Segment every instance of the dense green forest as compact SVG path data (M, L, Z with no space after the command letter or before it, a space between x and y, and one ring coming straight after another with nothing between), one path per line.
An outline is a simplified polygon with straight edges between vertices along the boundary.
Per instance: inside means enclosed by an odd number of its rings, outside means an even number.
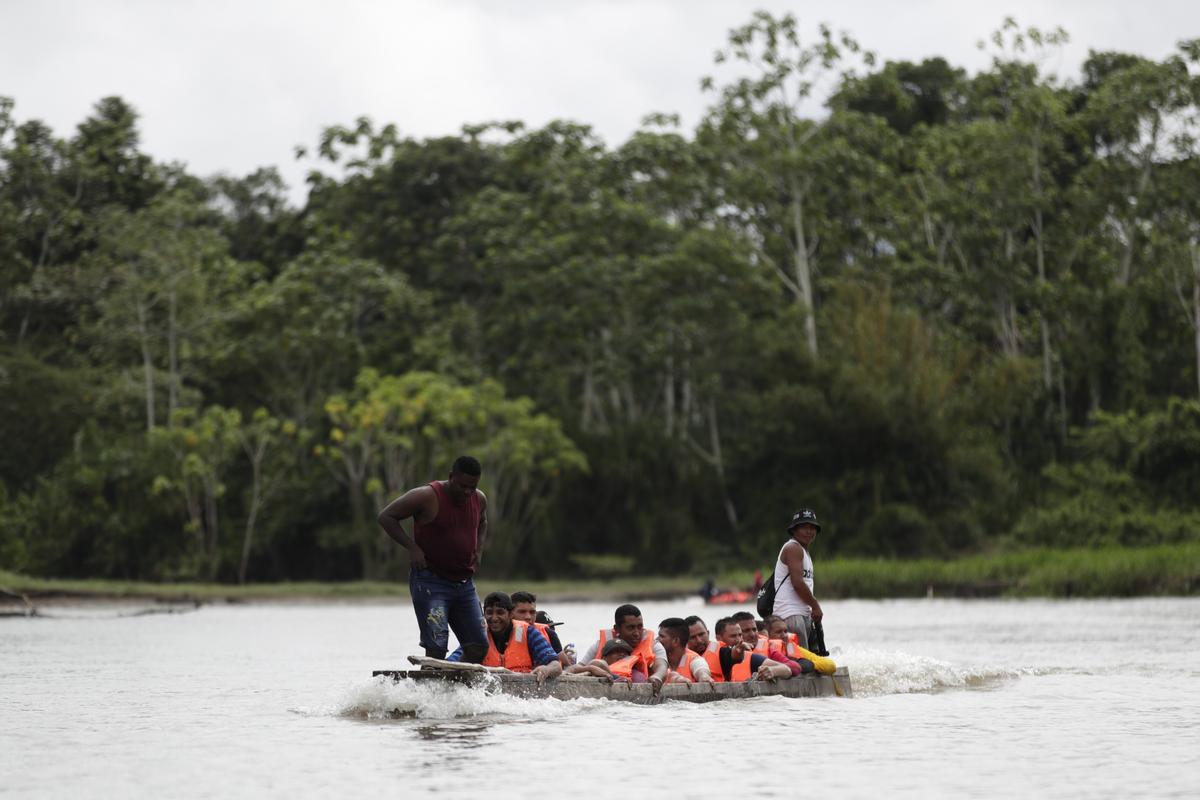
M276 171L204 179L140 151L137 111L119 97L103 98L69 136L21 116L19 98L0 98L0 568L34 576L257 581L401 577L408 560L374 524L376 510L406 487L444 476L454 455L467 451L482 459L494 534L484 574L558 577L618 570L664 574L766 564L793 509L811 505L822 518L821 555L921 558L1099 545L1148 546L1200 541L1200 40L1159 61L1120 52L1092 52L1077 75L1056 79L1043 70L1066 36L1005 23L985 45L991 66L974 75L941 59L881 64L847 35L761 14L731 34L702 84L712 103L693 131L658 113L618 147L605 144L582 122L477 124L456 135L418 140L367 119L329 129L295 155L310 165L306 204L294 208Z

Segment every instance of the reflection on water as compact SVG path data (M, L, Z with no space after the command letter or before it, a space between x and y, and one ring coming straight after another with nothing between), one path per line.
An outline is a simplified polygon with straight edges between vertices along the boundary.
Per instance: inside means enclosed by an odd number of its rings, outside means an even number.
M467 749L477 748L491 738L491 730L494 726L492 722L468 722L442 723L418 726L415 730L419 737L424 740L441 744L448 744Z

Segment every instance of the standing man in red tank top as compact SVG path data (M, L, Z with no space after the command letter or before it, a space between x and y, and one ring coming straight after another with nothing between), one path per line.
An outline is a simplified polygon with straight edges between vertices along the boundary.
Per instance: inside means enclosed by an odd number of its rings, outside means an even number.
M473 579L487 536L487 499L477 487L482 471L479 461L469 456L461 456L454 462L448 479L411 489L381 511L378 520L385 532L410 552L410 591L420 631L420 643L427 657L445 658L449 647L449 631L453 631L462 649L462 661L482 663L488 647L486 629ZM409 536L400 522L411 517L413 521L413 536Z

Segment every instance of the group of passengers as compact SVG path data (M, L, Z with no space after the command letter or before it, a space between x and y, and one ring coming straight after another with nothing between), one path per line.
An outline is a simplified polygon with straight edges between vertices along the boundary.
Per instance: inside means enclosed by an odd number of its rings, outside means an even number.
M645 630L641 612L632 604L617 607L611 632L604 629L577 664L571 648L562 646L548 618L538 619L535 596L526 592L489 594L480 605L473 577L488 538L487 497L477 488L483 468L477 459L465 455L455 459L447 479L412 488L383 509L377 519L386 533L410 552L409 588L426 658L445 659L451 629L462 644L448 659L476 663L534 674L541 681L568 672L608 676L613 680L653 683L656 690L671 681L712 683L755 679L772 680L814 671L832 672L833 663L806 648L823 649L809 637L818 633L823 610L813 593L813 566L808 550L821 527L814 510L804 508L794 513L787 524L788 538L779 551L770 585L773 614L759 623L746 611L717 621L714 642L704 622L697 617L664 619L655 634ZM412 535L402 526L411 518Z
M536 610L536 596L527 592L491 592L482 603L487 632L487 650L481 664L535 675L540 682L564 673L592 675L620 682L652 684L656 692L665 683L714 683L754 680L772 681L813 672L831 674L836 667L830 659L807 650L781 617L772 615L759 622L751 612L739 612L716 621L714 642L704 621L697 616L663 619L656 635L645 628L641 610L629 603L616 608L613 628L600 630L598 637L577 662L570 646L563 647L549 618ZM463 660L462 647L447 657L451 661Z

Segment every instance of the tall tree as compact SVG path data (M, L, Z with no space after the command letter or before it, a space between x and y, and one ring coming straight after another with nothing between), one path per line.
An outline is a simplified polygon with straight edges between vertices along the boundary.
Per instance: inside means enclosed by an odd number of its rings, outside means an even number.
M709 112L701 136L727 152L727 201L737 207L733 217L759 244L759 256L804 311L804 339L811 356L818 356L817 299L814 283L816 248L823 231L811 211L815 197L821 190L817 172L829 154L817 154L819 140L832 130L828 122L805 117L814 93L830 87L825 85L847 58L857 58L870 67L875 58L846 33L836 34L823 24L814 43L802 43L796 18L790 13L778 19L766 12L757 12L750 23L730 32L728 47L717 54L718 65L728 61L750 68L751 76L740 78L721 88L719 103ZM716 82L707 77L701 85L711 90Z

